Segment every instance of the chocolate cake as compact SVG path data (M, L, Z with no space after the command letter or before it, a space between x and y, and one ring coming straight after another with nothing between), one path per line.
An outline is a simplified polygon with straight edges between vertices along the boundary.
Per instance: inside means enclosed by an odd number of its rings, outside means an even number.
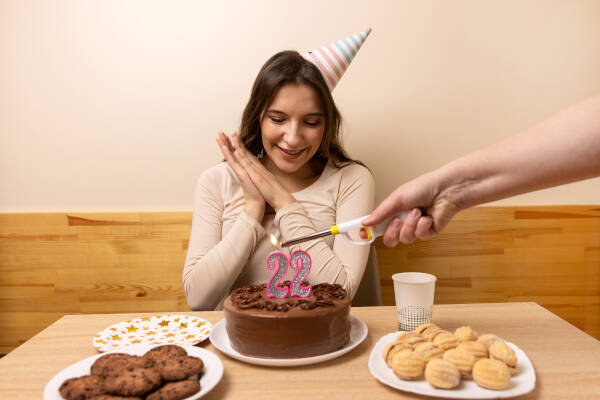
M319 355L340 349L350 340L350 300L346 295L346 291L338 284L323 283L313 286L309 297L266 298L266 284L250 285L233 290L224 303L224 310L227 331L232 347L241 354L255 357L272 358L299 358Z

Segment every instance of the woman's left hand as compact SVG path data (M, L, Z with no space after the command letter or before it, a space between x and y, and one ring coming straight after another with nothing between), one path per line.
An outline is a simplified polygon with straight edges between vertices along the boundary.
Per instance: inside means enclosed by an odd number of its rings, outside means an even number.
M274 175L264 167L260 161L246 149L238 135L234 133L232 136L232 141L235 149L233 153L236 161L242 166L262 195L265 200L276 212L289 204L296 201L294 197L282 186Z

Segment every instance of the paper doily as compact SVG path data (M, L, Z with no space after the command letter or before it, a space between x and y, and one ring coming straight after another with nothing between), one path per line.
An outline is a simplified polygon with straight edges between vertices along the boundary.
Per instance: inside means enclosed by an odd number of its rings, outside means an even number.
M198 343L207 338L213 325L208 321L199 317L183 315L162 315L160 316L143 317L117 323L106 328L96 334L93 339L93 346L100 352L110 351L133 344L147 344L151 345L162 344L193 345Z

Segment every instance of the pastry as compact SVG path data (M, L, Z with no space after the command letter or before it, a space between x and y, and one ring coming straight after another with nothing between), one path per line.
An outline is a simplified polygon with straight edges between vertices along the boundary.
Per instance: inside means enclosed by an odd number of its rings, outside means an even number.
M433 339L433 343L444 350L448 350L457 347L459 343L458 338L453 334L449 332L443 332L436 335Z
M120 370L116 374L108 376L105 380L105 388L107 393L123 396L142 396L160 386L162 382L161 376L157 370L153 368L132 367L130 368L124 368Z
M509 369L513 375L516 371L517 361L516 354L512 348L502 341L496 341L490 346L489 351L490 359L495 359L504 362L509 368Z
M429 361L433 358L442 358L443 354L444 354L444 350L438 347L431 342L424 342L416 345L414 349L415 353L420 354L423 358L425 362Z
M466 378L471 376L473 366L477 360L473 354L465 350L455 349L450 349L443 354L443 359L448 361L455 365L459 371L462 377Z
M412 352L412 346L404 343L397 343L388 343L385 347L383 351L383 357L387 364L391 366L391 361L394 355L399 352L404 350L405 351Z
M478 385L485 388L495 390L500 390L508 387L511 375L509 369L506 364L498 360L488 359L480 359L475 364L472 372L473 378Z
M59 388L59 392L64 399L71 400L84 400L89 399L97 395L105 394L104 385L104 378L97 375L87 375L82 377L71 378L64 381Z
M480 335L477 339L477 341L483 343L489 350L489 348L494 342L498 341L502 341L503 340L499 337L493 334L482 334L484 335Z
M184 357L164 359L155 363L155 368L160 374L164 381L177 381L185 379L191 376L199 374L205 366L200 358L185 355Z
M200 387L198 380L182 380L184 381L172 382L166 384L158 390L150 394L146 398L146 400L177 400L186 398L199 391Z
M455 365L445 359L434 358L429 361L425 369L425 378L431 386L443 389L450 389L459 385L461 378L461 374Z
M436 327L439 329L441 329L436 324L432 323L426 323L418 326L418 327L413 331L420 335L427 329L429 328Z
M457 338L458 338L460 342L472 341L477 340L477 333L469 326L464 326L457 328L454 333Z
M434 337L438 334L443 332L447 332L436 326L432 326L425 329L420 335L428 341L432 341Z
M121 353L109 353L97 359L92 365L90 375L99 375L105 377L114 373L122 368L139 366L145 368L153 366L154 362L150 359L138 356Z
M488 350L486 346L482 342L474 341L468 341L460 343L457 347L457 349L465 350L471 352L477 359L484 358L488 358Z
M391 366L393 371L400 379L407 380L412 380L420 378L423 374L423 371L425 367L425 362L419 354L412 352L407 352L403 351L394 355L391 361Z
M413 346L417 344L425 341L425 339L417 333L415 332L406 332L399 334L396 338L396 342L399 343L404 343Z
M150 359L156 362L169 358L176 358L184 356L188 356L186 350L179 346L175 345L160 345L162 346L155 347L145 353L143 357Z

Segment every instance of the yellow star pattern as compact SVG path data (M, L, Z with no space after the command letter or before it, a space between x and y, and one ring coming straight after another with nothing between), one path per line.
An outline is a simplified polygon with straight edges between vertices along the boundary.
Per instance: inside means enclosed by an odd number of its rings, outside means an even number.
M114 335L110 338L113 340L120 341L121 339L121 337L117 335Z
M141 343L142 342L138 339L134 339L136 340L132 340L131 343L133 344L137 343Z
M173 337L176 335L172 333L170 333L165 336L167 337Z
M181 323L179 327L179 329L182 329L187 328L187 324L185 323Z
M206 324L205 323L205 322L199 322L197 325L197 327L201 327Z
M163 327L170 325L169 324L169 322L165 320L163 320L158 324Z
M135 327L136 326L131 325L127 327L127 331L130 332L135 332L139 329Z

